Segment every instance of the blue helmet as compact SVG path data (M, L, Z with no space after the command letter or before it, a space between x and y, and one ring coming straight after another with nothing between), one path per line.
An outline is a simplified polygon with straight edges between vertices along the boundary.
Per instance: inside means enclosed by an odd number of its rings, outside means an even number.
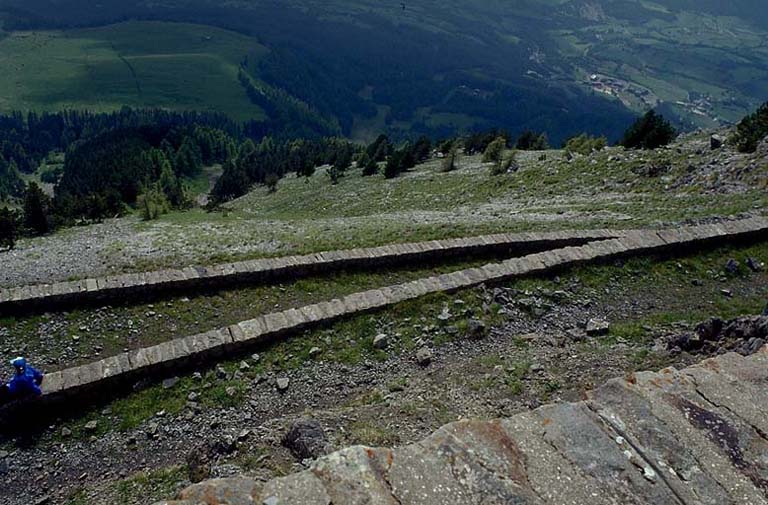
M12 366L13 366L19 369L25 369L27 365L25 358L21 357L17 357L10 362Z

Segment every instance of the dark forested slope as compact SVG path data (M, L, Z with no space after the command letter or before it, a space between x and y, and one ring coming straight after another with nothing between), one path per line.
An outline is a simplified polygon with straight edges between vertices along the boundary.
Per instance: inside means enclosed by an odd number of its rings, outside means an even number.
M555 142L584 129L616 139L632 114L659 105L683 124L705 125L736 120L761 102L768 83L768 56L765 46L768 6L759 0L714 1L662 0L652 4L635 0L524 0L519 2L467 0L385 2L370 0L242 0L222 3L211 0L119 1L105 0L97 5L85 0L7 0L2 11L7 29L17 30L97 26L132 19L171 21L211 25L244 34L270 49L266 56L241 60L241 79L232 81L232 87L244 86L273 120L285 122L309 121L318 133L365 136L366 130L408 136L423 133L441 137L457 130L503 127L517 133L527 129L548 131Z

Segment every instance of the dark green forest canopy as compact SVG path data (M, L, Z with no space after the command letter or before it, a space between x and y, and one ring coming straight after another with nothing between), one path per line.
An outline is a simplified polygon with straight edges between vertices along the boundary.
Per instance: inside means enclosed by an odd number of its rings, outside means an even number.
M404 13L399 4L375 2L254 1L230 2L223 8L216 2L189 0L182 2L102 2L97 10L83 0L65 0L53 9L43 0L26 3L12 1L5 16L10 29L91 26L128 19L156 19L214 25L254 36L272 50L261 62L244 62L245 75L264 82L309 106L314 117L301 112L301 105L269 92L250 93L268 112L273 121L280 122L296 136L306 136L296 124L302 115L320 136L352 133L355 120L372 119L383 105L389 110L376 130L385 130L394 138L413 138L422 133L441 138L462 131L500 127L517 134L526 130L547 131L554 144L585 130L617 140L632 113L619 102L594 93L567 80L573 66L559 55L558 42L546 36L547 30L558 30L565 22L582 27L586 21L571 16L568 2L554 10L528 0L511 7L505 2L413 2ZM240 80L248 91L249 80ZM332 130L337 121L339 132Z
M768 55L762 44L768 30L768 4L760 0L659 0L651 4L634 0L523 0L512 2L497 0L415 0L405 4L375 0L238 0L224 4L211 0L150 1L146 0L105 0L96 7L88 0L7 0L0 9L7 29L92 27L132 19L182 22L219 27L252 37L270 50L264 58L250 60L244 53L239 82L243 89L226 93L247 93L289 137L351 135L370 141L371 132L385 131L393 138L414 138L423 133L439 139L463 131L503 128L516 135L526 130L547 132L554 145L584 131L617 141L630 117L657 106L679 127L707 126L719 121L734 122L759 105L768 84ZM592 91L584 82L594 71L631 82L635 86L622 102ZM370 128L354 128L359 122L374 122ZM649 101L636 100L645 93Z

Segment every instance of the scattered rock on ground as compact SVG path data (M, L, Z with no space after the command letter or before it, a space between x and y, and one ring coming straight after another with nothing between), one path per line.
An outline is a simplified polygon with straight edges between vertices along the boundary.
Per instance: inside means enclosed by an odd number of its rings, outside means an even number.
M476 319L470 319L467 328L469 337L475 339L480 339L486 336L487 330L486 326L484 322Z
M206 443L195 448L187 454L186 460L188 471L188 478L193 483L198 483L210 477L211 473L211 459L210 448Z
M283 391L287 390L291 381L287 378L277 378L276 383L278 390Z
M426 366L430 364L432 360L432 353L429 348L423 347L418 350L416 354L416 360L418 364L422 366Z
M596 336L602 336L607 335L610 329L610 325L607 321L595 319L588 320L586 327L586 334L593 337Z
M702 340L709 341L716 340L721 333L724 323L720 318L712 318L696 326L695 330L697 334Z
M754 272L759 272L763 271L764 267L764 264L758 260L754 258L751 257L747 259L747 264L748 268Z
M738 318L728 322L725 326L723 330L725 338L734 338L747 340L753 338L765 338L768 334L768 317L762 316L757 316L753 317L748 317Z
M315 459L327 453L329 445L326 435L320 423L313 419L300 419L292 424L289 430L282 439L281 444L290 450L293 455L300 461L307 459Z
M387 348L389 344L389 340L387 334L377 334L373 341L373 348L375 349L382 350Z
M744 355L751 355L758 351L768 340L768 315L741 317L725 322L717 318L713 318L696 326L695 333L682 333L671 336L667 340L667 349L676 352L681 351L715 355L730 351L734 351Z
M163 380L162 385L163 389L170 389L174 387L179 381L180 379L177 377L174 377Z

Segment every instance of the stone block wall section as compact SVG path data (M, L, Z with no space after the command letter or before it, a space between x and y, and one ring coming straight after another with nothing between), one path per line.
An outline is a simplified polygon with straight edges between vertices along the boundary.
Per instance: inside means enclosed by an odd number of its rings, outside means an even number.
M768 346L750 357L729 353L685 369L638 373L626 379L614 379L589 394L587 401L549 405L505 419L487 421L471 420L448 424L418 443L395 448L350 447L316 460L309 469L264 483L244 477L206 481L183 490L176 501L164 501L155 505L192 505L200 503L244 503L286 505L373 504L422 505L466 504L595 505L635 504L768 504L765 462L767 421L764 408L768 403Z
M704 244L719 243L724 245L739 240L768 239L768 218L754 218L736 222L660 231L637 231L620 238L592 242L582 246L562 248L511 259L501 262L349 295L343 298L265 315L224 328L170 341L151 347L120 354L100 361L48 374L44 383L44 396L38 404L43 405L78 396L88 397L110 391L113 387L131 384L144 377L161 377L173 370L188 368L229 355L240 353L313 326L331 323L342 318L392 305L436 292L451 292L480 285L596 261L602 261L629 255L686 251Z
M210 289L261 282L268 280L297 277L349 268L372 267L387 265L405 265L420 261L431 261L483 253L517 254L573 245L582 245L590 241L619 237L623 232L607 230L577 231L505 234L415 243L396 244L372 248L325 252L308 255L261 259L209 266L136 273L49 284L22 286L0 289L0 314L10 314L33 309L50 310L63 306L75 306L79 304L155 296L165 293L199 289Z

